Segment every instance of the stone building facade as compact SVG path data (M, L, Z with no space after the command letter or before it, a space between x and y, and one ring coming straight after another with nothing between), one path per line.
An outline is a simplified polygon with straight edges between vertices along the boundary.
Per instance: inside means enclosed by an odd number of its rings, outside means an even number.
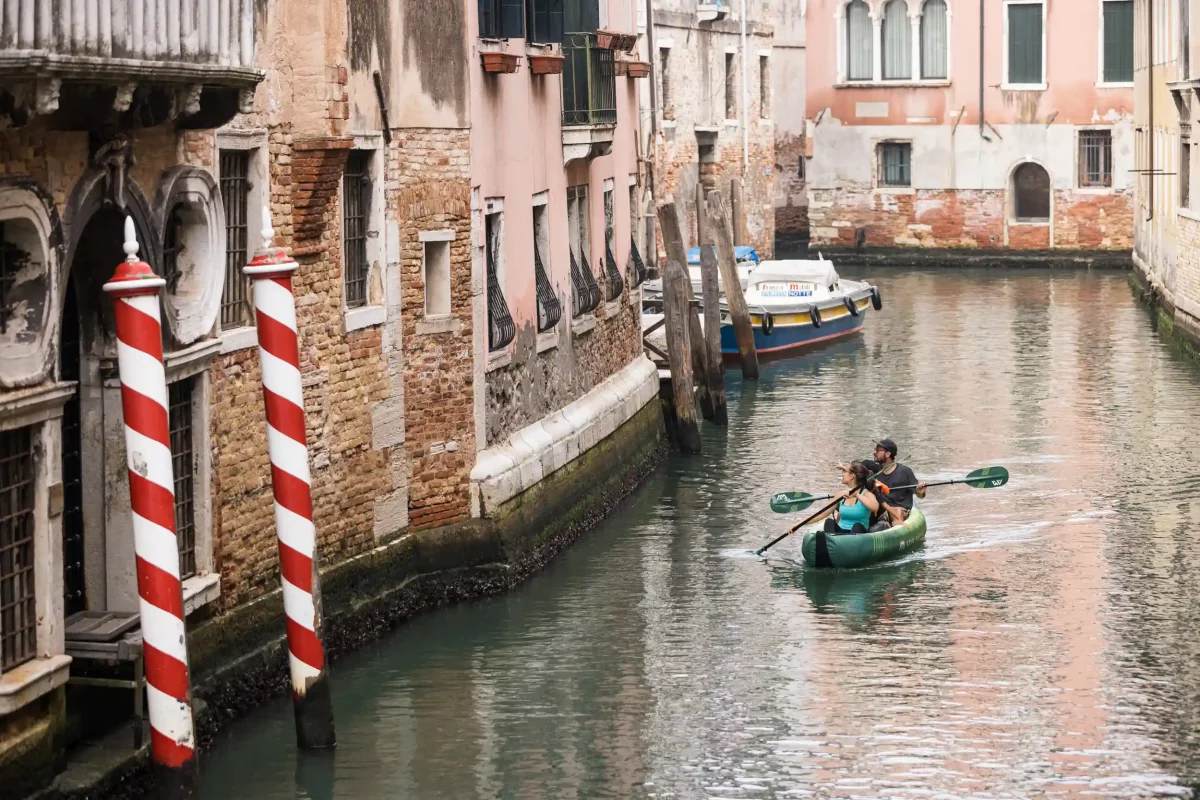
M531 75L483 75L476 0L223 3L199 0L192 7L232 16L212 40L188 18L156 29L151 0L144 2L150 28L138 32L100 19L40 18L46 4L22 5L34 38L6 38L0 48L23 51L28 69L5 67L6 123L0 134L0 602L0 786L20 797L72 769L75 748L122 725L132 703L107 701L69 678L99 668L72 646L68 623L79 612L136 615L138 597L112 305L100 288L122 259L123 218L133 218L142 257L167 281L163 309L184 606L196 697L221 697L221 714L199 717L210 729L286 684L278 558L257 337L244 266L261 244L265 208L276 239L300 264L294 279L314 509L332 656L428 605L503 589L533 570L646 473L660 452L656 373L640 352L640 307L629 280L619 298L599 304L587 332L564 310L557 348L528 333L536 318L535 274L514 235L503 285L519 330L500 365L488 342L490 317L485 249L488 201L503 196L515 231L518 190L486 176L518 155L482 153L507 123L479 106L490 85ZM554 290L569 309L567 187L589 186L591 230L605 231L604 192L615 197L617 269L630 268L631 206L639 182L631 88L623 77L610 153L565 160L560 85L538 76L532 94L547 94L544 164L558 163L524 199L526 229L537 191L549 192ZM595 235L587 251L599 277L602 236ZM108 77L96 83L96 58L109 59ZM606 14L628 13L630 5L612 0Z
M807 112L811 120L812 154L808 176L809 212L812 245L1037 250L1127 250L1132 246L1134 181L1133 0L1094 2L988 4L983 20L978 6L923 0L815 0L807 4Z
M782 249L801 246L808 235L807 160L810 154L808 146L806 104L806 3L773 2L771 6L774 30L773 59L771 72L772 98L772 117L775 130L775 227L778 246Z
M657 139L654 152L656 200L673 200L679 213L686 248L698 244L696 204L699 186L723 190L735 218L735 243L754 247L764 260L774 253L776 189L776 102L773 98L773 78L780 66L774 63L774 11L767 1L697 3L686 0L662 0L653 4L653 53L656 82ZM740 19L745 8L746 24Z

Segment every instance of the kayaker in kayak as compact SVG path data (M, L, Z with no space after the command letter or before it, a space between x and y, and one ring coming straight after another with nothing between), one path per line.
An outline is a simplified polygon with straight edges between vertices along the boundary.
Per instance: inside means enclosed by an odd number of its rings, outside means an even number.
M874 457L879 467L872 472L881 471L874 480L883 487L873 489L876 498L892 525L898 525L903 523L912 509L914 496L923 500L926 493L926 483L918 481L912 470L907 466L895 461L898 450L894 440L884 439L875 443Z
M845 488L835 496L842 500L829 514L825 521L824 529L826 533L843 534L862 533L866 532L874 515L880 512L880 504L875 495L867 489L867 483L872 473L860 462L855 461L848 465L839 465L842 482Z

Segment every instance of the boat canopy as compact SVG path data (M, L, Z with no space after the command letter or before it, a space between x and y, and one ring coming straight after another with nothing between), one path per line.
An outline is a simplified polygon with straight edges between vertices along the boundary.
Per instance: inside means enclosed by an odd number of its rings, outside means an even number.
M735 261L740 264L744 262L759 263L759 256L754 248L747 246L735 246ZM696 266L700 264L700 251L699 247L692 247L687 254L688 265Z
M749 284L755 284L762 282L804 282L830 289L838 283L839 277L831 261L823 260L785 260L761 262L749 275Z

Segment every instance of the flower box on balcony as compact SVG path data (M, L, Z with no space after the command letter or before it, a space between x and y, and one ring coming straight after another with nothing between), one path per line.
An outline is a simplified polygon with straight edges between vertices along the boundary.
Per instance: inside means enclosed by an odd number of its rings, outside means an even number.
M539 54L531 53L528 56L530 63L532 73L536 75L541 75L562 74L564 65L564 56L560 54L548 53Z
M624 76L628 75L628 69L630 62L626 60L616 59L614 62L614 74L617 76Z
M484 71L490 73L514 73L518 71L520 63L519 54L500 51L483 51L481 55Z
M628 33L624 34L620 34L621 40L616 46L617 48L629 54L633 53L637 45L637 35L632 33Z
M629 77L634 78L644 78L649 75L650 65L648 62L634 61L636 62L627 62L627 68Z
M599 47L603 49L618 50L630 53L636 45L637 39L636 34L623 33L614 31L600 29L596 33Z

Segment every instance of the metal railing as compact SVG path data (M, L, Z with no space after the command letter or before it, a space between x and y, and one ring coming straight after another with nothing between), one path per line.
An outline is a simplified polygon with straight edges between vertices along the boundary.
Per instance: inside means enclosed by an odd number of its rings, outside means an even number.
M516 332L515 325L498 279L492 241L487 248L488 342L489 352L500 350L513 341Z
M619 299L624 290L624 281L618 268L611 246L606 246L606 256L605 260L607 283L607 301L611 302Z
M553 329L561 319L562 307L547 276L538 250L535 245L535 279L537 300L538 322L538 332L543 333Z
M572 252L571 257L571 278L572 276L574 317L579 317L595 309L600 303L600 291L585 257L581 255L582 261L582 268L576 260Z
M617 120L615 92L615 72L613 51L599 47L596 33L567 33L563 44L564 66L562 77L563 93L563 126L615 125Z

